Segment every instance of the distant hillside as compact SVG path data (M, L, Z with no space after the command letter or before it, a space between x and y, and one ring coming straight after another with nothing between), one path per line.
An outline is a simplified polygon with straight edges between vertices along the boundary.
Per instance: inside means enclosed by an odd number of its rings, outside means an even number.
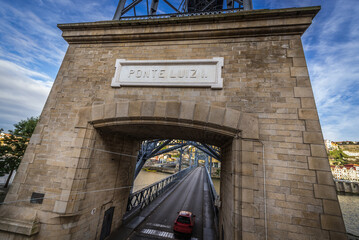
M330 149L328 149L328 155L329 161L331 165L335 165L354 164L359 164L359 144L355 142L356 143L350 142L336 142L334 146L336 146L334 148Z
M346 145L342 144L344 145L339 145L339 146L343 151L347 150L346 151L358 152L359 154L359 145L355 144L344 144Z

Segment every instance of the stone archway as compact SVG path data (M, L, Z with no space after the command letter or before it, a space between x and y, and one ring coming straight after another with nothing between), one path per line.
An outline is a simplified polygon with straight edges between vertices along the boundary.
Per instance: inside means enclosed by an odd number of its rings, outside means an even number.
M291 9L246 11L234 13L173 18L69 24L59 25L65 40L70 44L39 121L13 183L5 200L8 204L0 207L0 239L11 239L15 236L20 239L81 239L94 237L101 221L99 216L110 206L120 206L128 194L126 188L130 177L119 178L129 173L117 171L123 168L132 169L139 141L134 135L138 131L145 136L151 133L157 136L168 136L160 129L170 129L175 136L189 137L214 143L226 140L221 145L224 157L222 188L227 196L222 195L220 225L223 239L296 239L301 238L346 239L345 229L328 162L301 41L301 37L320 8L309 7ZM180 83L174 86L152 85L141 86L131 84L124 86L110 85L115 75L118 58L126 61L189 62L194 59L207 63L218 61L217 68L222 70L221 76L216 77L224 81L191 85ZM99 187L105 189L110 182L113 187L119 185L120 197L114 198L98 194L98 199L89 197L83 190ZM112 181L97 183L96 176L104 176L91 170L92 163L107 165ZM29 200L33 196L44 196L42 203L35 203ZM177 129L191 130L191 134L187 136ZM122 156L110 156L111 152L122 152ZM123 211L115 211L119 220ZM106 149L101 152L93 149Z
M111 227L115 229L121 225L122 217L125 212L129 190L132 183L137 151L141 140L151 138L174 138L200 141L219 146L223 149L222 174L221 187L226 190L221 191L220 223L227 236L237 238L241 235L242 223L242 192L260 190L258 186L253 185L253 173L243 172L241 159L245 160L246 165L251 164L258 165L258 161L254 159L255 149L246 149L249 144L253 145L258 144L258 119L254 116L231 109L187 102L161 101L133 101L96 105L78 110L74 130L75 134L71 147L78 155L71 155L73 168L66 168L66 183L60 195L51 199L53 203L51 213L42 210L41 207L29 208L28 204L18 204L16 214L20 211L30 213L31 218L26 219L28 235L39 232L36 236L40 239L48 237L61 237L70 236L74 239L79 239L85 237L90 239L99 238L104 212L114 206L114 219ZM253 200L244 204L258 209L262 203L257 203ZM14 216L12 211L16 208L10 207L7 220ZM247 183L246 187L241 185L242 180Z
M248 169L249 164L258 165L258 161L252 155L256 153L253 148L242 151L242 142L245 146L258 144L258 119L248 114L231 109L187 102L161 101L135 101L133 102L123 102L110 104L96 105L90 108L84 108L79 111L76 127L95 132L92 146L83 145L82 149L99 149L104 143L108 146L117 141L113 148L108 148L107 152L126 152L124 148L119 149L118 144L132 150L126 153L130 155L134 148L138 147L140 140L152 138L173 138L199 141L223 147L222 178L221 186L226 190L221 191L220 223L228 236L237 238L241 236L242 198L242 191L246 193L254 189L260 194L258 185L253 184L254 172L242 172L241 158L246 160L245 164ZM105 210L111 207L115 207L115 217L114 228L119 226L126 207L126 197L116 205L112 204L102 207L101 216ZM126 158L129 165L125 165L126 169L133 169L135 161L129 156L118 159L122 163ZM246 201L244 209L253 208L259 209L263 203L255 203ZM100 173L106 171L107 165L104 170L101 166L89 166L88 172L94 171ZM82 203L70 203L70 205L88 206L87 202L94 202L92 198L78 200ZM132 179L130 175L125 183L120 183L113 188L120 188L121 186L132 185ZM104 161L111 162L115 156L110 153ZM100 145L96 141L96 134L102 138L108 140L100 141ZM74 191L92 191L84 185L85 189L77 189ZM244 189L239 182L246 181ZM91 177L87 177L87 181L95 182ZM123 191L123 195L128 196L128 192ZM98 190L98 185L92 187ZM93 158L90 162L96 162ZM83 218L91 218L90 215ZM98 223L97 228L102 225ZM97 221L101 221L100 217Z

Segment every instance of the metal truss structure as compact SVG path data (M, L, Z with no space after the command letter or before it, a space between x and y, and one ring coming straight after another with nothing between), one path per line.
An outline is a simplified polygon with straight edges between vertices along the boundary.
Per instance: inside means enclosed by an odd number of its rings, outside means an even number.
M173 140L151 140L143 141L136 165L135 178L136 178L141 169L147 160L155 156L170 152L174 150L178 150L181 152L180 159L180 167L178 172L164 179L152 184L145 188L130 194L127 206L127 214L137 210L142 209L151 203L156 198L168 189L177 181L190 172L193 168L198 166L198 159L202 156L205 160L205 170L209 187L211 200L216 214L216 219L218 216L218 208L217 210L215 204L218 199L218 194L217 194L211 179L211 166L208 161L209 156L214 158L220 161L220 149L214 146L192 141L178 140L171 139ZM195 147L195 156L194 163L184 170L181 170L181 164L182 154L185 148L189 148L191 146Z
M174 0L162 0L165 5L166 14L163 14L164 11L158 11L160 0L151 0L151 3L149 5L149 0L119 0L119 2L115 13L113 19L114 20L126 19L136 17L148 17L163 16L168 15L171 17L175 16L188 15L188 14L192 15L197 14L214 12L215 13L222 13L228 11L250 10L253 9L252 0L226 0L225 7L223 0L181 0L181 2ZM146 13L138 15L136 11L136 6L139 6L138 9L142 8L146 8ZM129 10L133 10L133 16L124 17L125 14L129 15ZM161 14L157 13L161 12Z
M153 157L176 150L180 151L179 167L179 171L181 171L182 160L182 156L184 149L190 146L195 147L198 154L195 154L195 163L198 164L198 158L200 153L198 153L197 149L208 156L205 155L206 161L206 165L208 165L208 158L207 156L213 157L219 161L221 161L220 153L220 149L216 147L201 143L193 141L180 140L172 139L168 139L166 140L151 140L143 141L137 159L135 174L134 178L136 178L142 168L147 160Z

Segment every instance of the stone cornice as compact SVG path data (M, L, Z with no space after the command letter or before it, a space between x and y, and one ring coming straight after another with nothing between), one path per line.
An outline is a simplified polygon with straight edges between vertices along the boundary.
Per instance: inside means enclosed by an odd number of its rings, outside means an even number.
M58 26L63 32L63 38L69 43L95 43L161 41L226 38L233 37L270 36L301 34L308 28L316 14L320 11L320 7L307 7L305 8L298 8L267 10L262 10L242 11L234 13L180 17L157 19L107 21L86 23L60 24Z

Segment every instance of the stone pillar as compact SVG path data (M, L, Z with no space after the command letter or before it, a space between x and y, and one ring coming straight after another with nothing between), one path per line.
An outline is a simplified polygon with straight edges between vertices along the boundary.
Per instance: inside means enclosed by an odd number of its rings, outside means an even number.
M116 21L59 25L65 40L70 44L39 121L5 201L9 204L0 206L0 239L99 239L104 211L115 206L113 227L120 225L129 192L127 187L132 185L134 167L141 138L164 138L189 139L219 146L223 153L221 179L220 236L227 239L346 239L346 233L325 150L323 139L301 41L301 37L320 8L311 7L290 9L246 11L235 13L127 21ZM136 60L182 60L223 58L222 78L223 88L189 87L127 86L111 87L117 59ZM33 193L45 195L42 204L30 202Z

